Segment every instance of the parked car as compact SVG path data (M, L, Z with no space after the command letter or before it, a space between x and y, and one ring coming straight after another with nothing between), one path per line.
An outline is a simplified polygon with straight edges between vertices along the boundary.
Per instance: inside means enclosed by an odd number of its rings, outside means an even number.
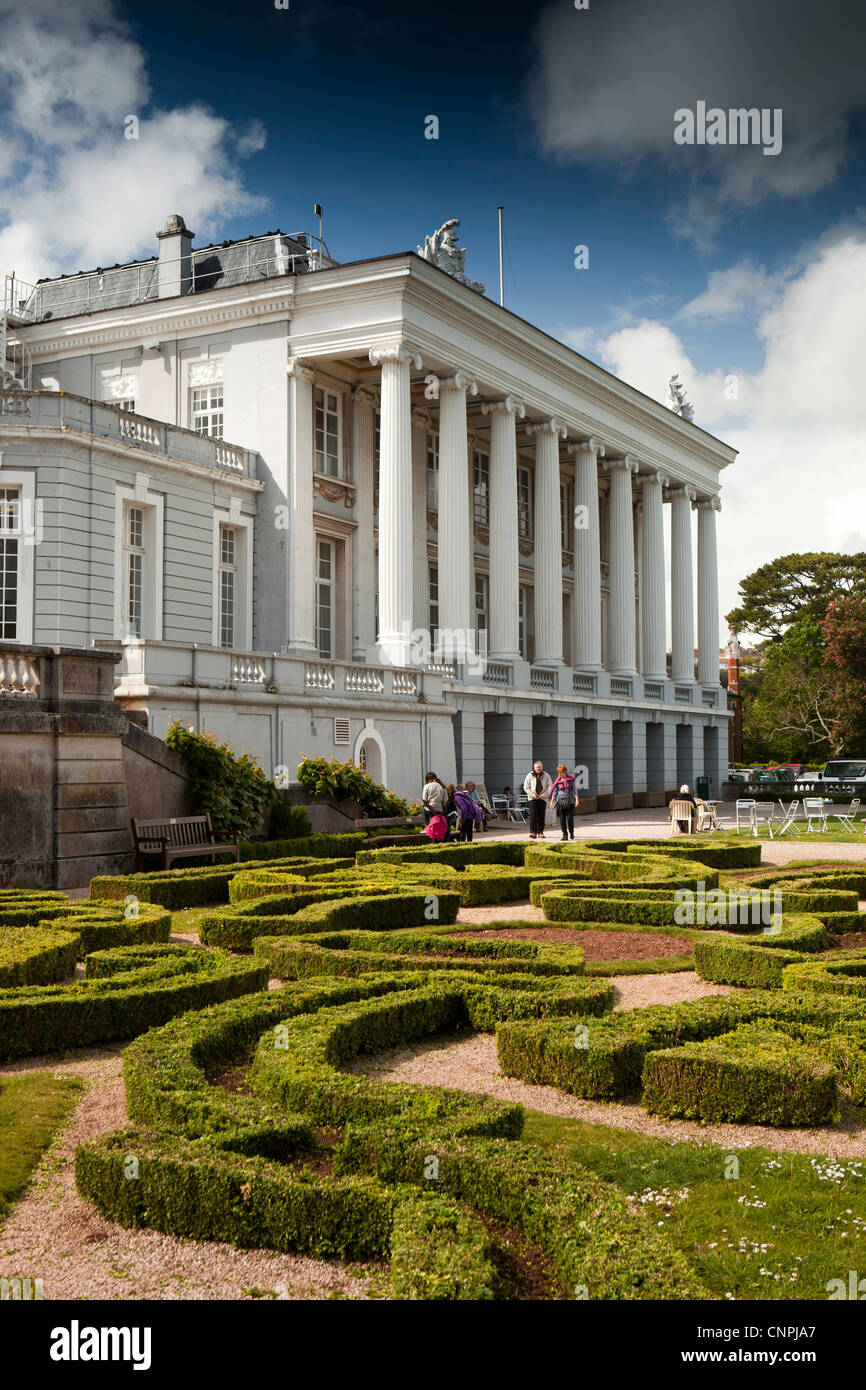
M835 792L859 794L866 792L866 761L857 759L835 759L828 762L822 772L817 773L817 780L821 782L823 789L830 793Z

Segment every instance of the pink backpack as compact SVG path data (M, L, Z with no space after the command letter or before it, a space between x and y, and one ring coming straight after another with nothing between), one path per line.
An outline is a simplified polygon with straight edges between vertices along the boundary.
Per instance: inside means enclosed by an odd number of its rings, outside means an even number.
M445 816L440 814L432 817L424 832L433 840L443 840L447 831L447 822Z

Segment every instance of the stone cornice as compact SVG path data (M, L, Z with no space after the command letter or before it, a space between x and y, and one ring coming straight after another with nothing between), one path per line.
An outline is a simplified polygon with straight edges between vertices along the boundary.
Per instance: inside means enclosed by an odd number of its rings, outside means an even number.
M106 310L93 314L26 326L21 332L34 360L77 355L89 349L107 349L140 342L144 337L172 340L177 336L218 326L222 329L238 321L245 322L251 319L282 318L291 315L294 299L293 286L277 296L270 287L264 297L226 303L225 299L209 305L201 305L202 296L187 296L171 301L154 300L115 311Z

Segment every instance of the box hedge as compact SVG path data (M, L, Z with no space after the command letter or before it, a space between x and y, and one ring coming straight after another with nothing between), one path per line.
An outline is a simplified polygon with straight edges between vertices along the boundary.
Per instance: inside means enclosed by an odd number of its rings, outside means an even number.
M712 1122L753 1123L782 1127L831 1124L838 1118L837 1076L834 1068L810 1047L804 1046L770 1024L748 1024L714 1038L648 1053L643 1070L643 1106L650 1114Z

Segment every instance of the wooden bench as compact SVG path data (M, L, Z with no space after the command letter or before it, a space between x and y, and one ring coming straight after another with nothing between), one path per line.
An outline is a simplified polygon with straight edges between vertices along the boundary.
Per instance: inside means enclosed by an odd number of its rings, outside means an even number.
M361 818L354 821L355 829L363 831L370 837L368 843L370 848L381 848L429 844L429 838L424 833L391 835L374 833L391 829L424 827L423 816L400 816L381 818Z
M131 827L136 853L137 869L142 870L145 856L160 856L162 869L168 869L175 860L203 857L215 864L217 855L229 855L239 862L239 834L231 842L220 842L215 839L210 815L160 819L131 819Z
M419 816L399 816L397 817L375 818L361 818L354 821L355 829L364 831L392 829L394 828L424 826L423 818Z

